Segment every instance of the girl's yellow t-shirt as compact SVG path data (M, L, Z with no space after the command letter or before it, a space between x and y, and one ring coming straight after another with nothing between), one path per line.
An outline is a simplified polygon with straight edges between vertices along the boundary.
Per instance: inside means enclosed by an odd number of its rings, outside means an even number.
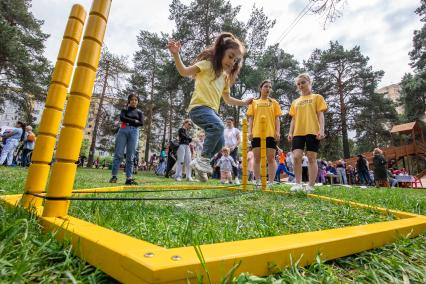
M321 95L317 94L313 94L306 96L301 96L292 102L289 112L289 115L295 119L293 136L305 136L309 134L316 135L319 133L320 128L317 113L321 112L325 112L327 109L327 105L324 99Z
M262 116L265 116L266 120L266 137L275 137L275 120L277 116L281 116L282 112L279 103L274 99L269 98L267 99L256 99L249 105L246 116L253 116L253 120L252 133L253 137L260 137L261 128L260 121Z
M194 64L201 70L195 75L195 85L191 100L189 105L188 110L189 111L194 108L200 106L205 106L209 107L218 112L220 104L220 100L223 93L230 93L230 86L229 81L226 74L224 72L222 75L215 79L215 75L212 64L209 60L203 60Z

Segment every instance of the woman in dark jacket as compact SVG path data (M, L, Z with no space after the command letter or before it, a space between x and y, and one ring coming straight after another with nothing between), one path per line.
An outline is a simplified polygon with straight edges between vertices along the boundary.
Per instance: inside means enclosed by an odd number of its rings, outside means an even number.
M357 164L356 162L356 167L360 184L363 185L363 184L367 185L371 185L372 182L369 174L368 163L366 159L360 154L358 156Z
M115 152L112 167L112 176L109 183L116 183L120 164L123 158L125 148L126 150L126 163L125 167L126 179L125 185L135 185L138 183L132 178L133 168L133 160L135 155L139 134L139 127L143 125L143 115L141 110L137 109L139 99L137 95L133 94L128 96L127 108L121 110L120 117L121 124L116 137Z
M373 156L374 172L374 176L376 187L389 187L388 179L387 175L387 171L386 167L387 163L383 155L383 151L379 148L375 148L373 152L374 158Z

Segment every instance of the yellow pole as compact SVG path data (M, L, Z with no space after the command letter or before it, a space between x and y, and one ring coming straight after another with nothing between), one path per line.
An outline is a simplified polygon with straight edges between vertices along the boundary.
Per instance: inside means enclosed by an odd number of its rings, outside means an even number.
M244 118L242 124L242 186L244 191L247 190L248 175L248 171L247 150L247 120L248 119Z
M67 197L71 195L76 172L76 164L83 138L83 130L86 124L91 97L101 52L102 44L104 36L111 4L111 0L94 0L89 15L89 17L77 63L77 67L74 75L63 123L64 127L61 130L59 141L56 154L57 162L54 164L48 187L47 194L48 197ZM64 200L47 200L43 212L43 216L48 217L63 217L67 215L69 202Z
M58 131L67 94L67 90L69 85L77 54L86 17L86 12L83 6L79 5L74 5L71 10L66 27L55 67L48 92L44 111L43 112L39 128L39 135L32 156L32 163L29 168L25 186L25 192L34 193L39 193L45 190L55 145ZM40 206L43 200L32 195L24 194L22 201L23 206L27 207L34 206Z
M261 129L260 137L261 143L260 149L261 163L261 186L262 190L266 190L267 180L267 176L266 155L266 117L262 116L260 121Z

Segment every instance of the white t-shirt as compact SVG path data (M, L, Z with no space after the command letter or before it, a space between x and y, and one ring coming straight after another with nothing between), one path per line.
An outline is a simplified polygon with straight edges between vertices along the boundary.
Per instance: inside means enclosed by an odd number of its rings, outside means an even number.
M235 148L237 145L238 147L238 141L241 141L240 136L240 130L234 127L235 128L225 128L224 131L225 146L231 148Z
M308 163L309 161L307 156L303 156L302 159L302 167L308 167Z

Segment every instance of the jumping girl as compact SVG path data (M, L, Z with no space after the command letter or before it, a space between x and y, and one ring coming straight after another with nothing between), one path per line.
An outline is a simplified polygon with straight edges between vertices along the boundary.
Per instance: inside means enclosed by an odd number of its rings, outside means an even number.
M207 173L212 173L212 167L210 164L210 159L221 150L224 144L224 124L218 114L221 96L228 105L245 106L251 103L251 99L243 101L230 96L230 87L236 80L242 65L242 58L245 52L243 45L232 33L222 33L216 39L213 45L207 48L197 56L193 65L189 66L185 66L182 61L179 54L181 44L175 40L170 40L167 46L174 59L178 72L182 76L195 78L195 85L191 100L188 109L190 119L197 125L205 131L205 138L201 157L195 159L191 162L191 166L198 172L198 176L201 181L207 181Z

